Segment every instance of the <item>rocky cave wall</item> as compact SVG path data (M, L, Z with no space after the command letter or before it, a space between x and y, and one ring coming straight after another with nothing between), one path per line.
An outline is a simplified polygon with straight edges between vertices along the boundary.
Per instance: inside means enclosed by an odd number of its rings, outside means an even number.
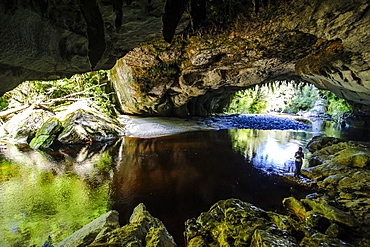
M322 1L312 0L260 0L225 1L225 9L236 20L225 29L215 27L201 28L201 16L207 12L205 6L212 2L205 0L191 1L192 23L199 26L195 35L176 35L171 44L162 40L171 40L188 0L98 0L94 1L80 0L20 0L16 1L6 0L0 2L0 82L0 94L10 90L23 81L53 79L99 69L110 69L118 61L111 74L116 86L124 112L134 114L186 116L191 115L206 115L219 109L228 98L230 91L246 88L256 84L279 80L305 80L321 88L330 90L354 104L359 113L370 114L369 30L370 18L368 0L326 0ZM149 37L156 37L149 42Z
M216 111L227 102L230 92L243 89L258 84L271 82L277 80L293 80L310 82L319 88L331 90L338 96L346 99L354 106L358 114L370 114L370 77L369 64L370 26L369 1L361 0L357 1L333 0L320 1L308 0L298 1L275 1L260 7L256 13L255 5L251 4L240 15L229 28L220 30L210 28L199 31L194 35L177 35L170 45L158 38L143 43L118 61L111 74L124 112L134 114L187 116L192 115L204 116Z
M55 79L95 70L112 68L117 60L123 56L146 38L153 35L162 35L163 24L162 18L165 13L166 0L139 0L135 1L125 0L98 0L94 1L86 0L52 0L48 1L42 0L5 0L0 2L0 94L10 90L25 80L40 80Z

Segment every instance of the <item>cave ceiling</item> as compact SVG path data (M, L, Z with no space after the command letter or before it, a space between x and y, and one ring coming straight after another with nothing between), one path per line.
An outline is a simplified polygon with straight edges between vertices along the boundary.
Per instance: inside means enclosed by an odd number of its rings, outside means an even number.
M164 74L177 75L178 79L151 86L154 82L147 81L147 86L140 91L141 96L130 96L128 92L122 92L122 97L146 105L143 109L131 109L132 113L165 114L176 111L180 114L209 112L222 101L226 90L246 87L275 80L290 79L306 81L320 88L330 90L340 97L347 99L363 113L370 113L370 72L369 68L370 26L370 2L366 0L325 0L321 1L311 0L256 0L234 1L200 0L95 0L49 0L5 0L0 2L0 94L10 90L25 80L46 80L72 76L73 74L116 67L120 64L126 69L112 69L119 73L151 67L164 68L163 64L170 65ZM193 37L176 34L185 12L190 14L191 27L197 31ZM167 49L156 53L141 42L161 38L168 42ZM224 20L235 20L226 28L211 27L208 21L207 28L202 28L207 18L215 23ZM115 83L122 82L123 75ZM144 62L139 62L138 57L143 58Z

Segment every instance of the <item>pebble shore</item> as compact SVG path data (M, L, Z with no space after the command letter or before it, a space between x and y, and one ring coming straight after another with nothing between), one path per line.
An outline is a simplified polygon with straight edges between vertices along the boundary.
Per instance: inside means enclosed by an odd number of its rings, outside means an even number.
M212 121L215 123L212 125L219 125L219 128L224 129L251 129L274 130L294 130L307 129L311 126L296 120L297 117L290 115L280 115L258 114L235 114L233 115L225 115L214 117L209 118L204 122Z
M119 121L125 126L126 132L126 136L131 137L148 138L152 138L171 135L185 132L205 130L236 129L251 129L274 130L303 130L309 128L311 126L299 121L297 121L298 117L290 115L251 114L233 114L231 115L225 115L206 117L176 118L164 117L138 117L125 115L119 116Z

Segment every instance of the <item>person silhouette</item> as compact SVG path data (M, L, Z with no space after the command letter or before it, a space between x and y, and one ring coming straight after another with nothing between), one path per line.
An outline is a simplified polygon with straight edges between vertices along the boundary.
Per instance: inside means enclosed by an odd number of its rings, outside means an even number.
M297 153L296 151L294 156L295 160L295 168L294 177L299 177L301 174L301 169L304 157L304 153L302 151L302 147L299 147Z

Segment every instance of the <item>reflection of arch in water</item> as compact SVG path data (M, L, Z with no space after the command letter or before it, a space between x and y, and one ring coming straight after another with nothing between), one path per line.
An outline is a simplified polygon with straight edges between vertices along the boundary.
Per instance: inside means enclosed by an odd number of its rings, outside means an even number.
M120 157L113 176L111 196L113 208L119 211L123 219L122 224L126 222L133 209L138 203L143 202L154 216L162 220L169 229L171 234L177 235L176 239L182 238L183 225L186 219L198 216L202 211L206 211L219 200L230 198L238 198L244 201L249 202L266 209L276 210L281 208L281 201L285 196L290 196L289 185L276 185L278 182L271 177L265 175L253 166L239 153L234 150L227 130L221 131L211 131L188 133L165 137L150 139L126 138L116 157ZM172 233L173 229L177 229L179 233Z

